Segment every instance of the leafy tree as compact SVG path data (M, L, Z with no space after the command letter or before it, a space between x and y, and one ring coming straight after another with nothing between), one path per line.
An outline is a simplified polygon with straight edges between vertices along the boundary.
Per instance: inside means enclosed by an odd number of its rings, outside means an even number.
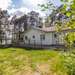
M4 39L7 44L7 41L5 32L7 31L7 27L9 23L8 22L8 18L9 16L7 10L1 10L0 8L0 44L2 44L2 42Z
M41 9L43 9L45 11L49 10L56 11L58 12L56 13L61 13L68 17L69 19L70 20L65 23L65 26L62 26L63 22L62 24L60 20L59 20L55 23L58 28L59 31L63 29L64 27L72 29L74 29L75 27L75 0L61 0L62 4L63 4L62 8L59 9L59 11L57 11L57 7L54 6L52 2L51 4L50 0L48 3L40 5ZM72 47L73 43L75 43L75 32L70 33L72 32L68 32L66 36L65 34L64 40L65 39L67 47ZM50 10L50 8L51 8L51 9ZM65 20L64 19L64 21L65 21Z
M64 2L64 5L61 11L61 12L64 11L65 15L69 17L70 19L66 24L67 28L74 29L75 29L75 0L60 0ZM67 43L67 47L72 47L73 45L74 43L75 45L75 32L68 32L66 36L65 35L65 39ZM69 8L69 9L68 10L68 8Z

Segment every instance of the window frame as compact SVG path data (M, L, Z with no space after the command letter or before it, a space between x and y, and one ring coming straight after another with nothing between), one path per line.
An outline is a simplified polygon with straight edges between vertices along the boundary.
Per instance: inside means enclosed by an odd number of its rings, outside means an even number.
M45 40L45 34L41 34L40 37L41 40Z

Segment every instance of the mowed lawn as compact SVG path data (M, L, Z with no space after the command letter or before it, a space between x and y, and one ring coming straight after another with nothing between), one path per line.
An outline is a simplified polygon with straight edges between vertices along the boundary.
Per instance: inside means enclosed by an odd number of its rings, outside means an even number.
M67 72L69 71L65 68L68 68L64 66L64 63L63 63L66 56L65 57L66 53L65 51L65 53L62 51L63 52L51 50L36 50L30 49L14 48L3 48L5 49L0 49L0 75L69 75ZM67 52L67 56L69 55ZM67 57L66 59L68 59Z

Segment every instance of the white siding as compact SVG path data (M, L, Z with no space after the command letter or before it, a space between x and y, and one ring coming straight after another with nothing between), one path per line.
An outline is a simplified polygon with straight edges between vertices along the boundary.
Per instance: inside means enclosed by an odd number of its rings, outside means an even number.
M63 33L59 33L51 32L47 33L49 32L45 32L35 29L30 29L30 30L24 33L24 40L25 44L30 44L28 43L33 44L35 44L42 45L40 44L45 45L54 45L52 44L56 45L59 44L61 44L59 45L64 44L64 38L63 40L64 34ZM43 35L41 34L45 35L45 39L44 40L42 39L41 41L40 36L41 35ZM29 37L27 38L29 39L25 40L25 36ZM54 37L54 35L55 34L58 36ZM35 38L32 37L35 36ZM30 41L29 42L29 40L30 40Z
M30 40L30 44L35 44L33 43L38 44L40 45L42 42L42 45L48 45L52 44L52 33L46 33L39 30L32 29L30 30L24 34L24 42L27 44L29 44L29 40ZM42 40L41 42L40 35L43 34L45 35L45 40ZM29 37L27 38L29 39L25 40L25 36ZM32 37L35 36L35 38Z
M62 33L53 33L52 37L53 35L52 39L53 38L52 42L53 40L53 44L64 44L64 34ZM54 34L58 35L56 36L58 37L54 37Z
M45 33L45 41L44 39L42 43L46 45L51 45L52 43L52 33Z

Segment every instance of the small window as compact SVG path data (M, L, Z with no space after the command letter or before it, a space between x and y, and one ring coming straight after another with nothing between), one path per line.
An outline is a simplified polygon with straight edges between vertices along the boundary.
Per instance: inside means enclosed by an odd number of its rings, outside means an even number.
M27 38L29 37L25 36L25 40L29 39Z
M34 34L33 37L34 38L35 38Z
M45 35L43 33L41 36L40 34L40 39L43 40L45 40Z

